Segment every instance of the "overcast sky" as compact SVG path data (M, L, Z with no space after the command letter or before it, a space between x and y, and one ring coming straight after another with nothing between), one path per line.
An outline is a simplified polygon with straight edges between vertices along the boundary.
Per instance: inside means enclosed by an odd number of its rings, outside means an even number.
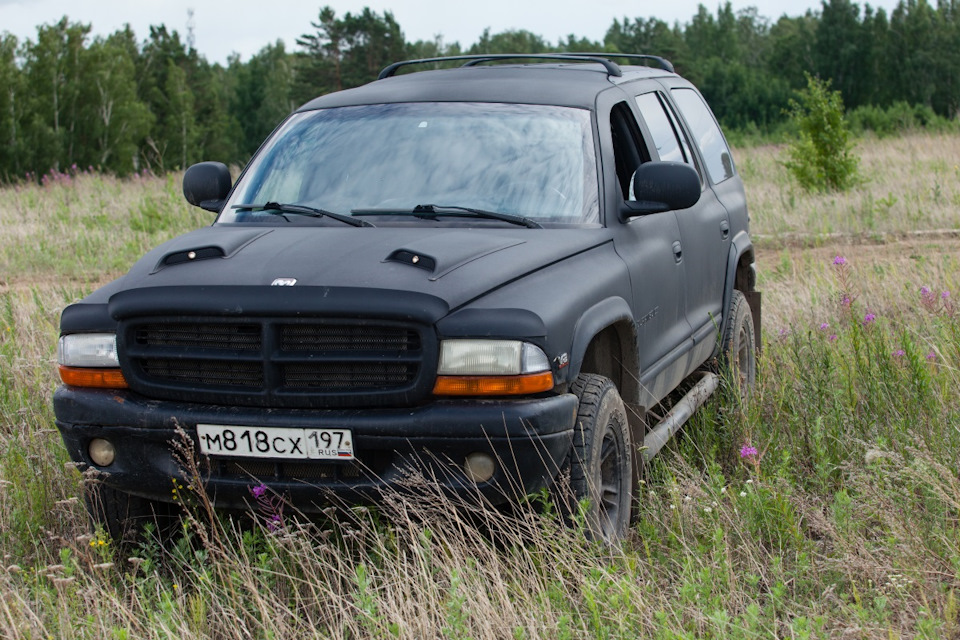
M721 2L697 0L484 0L466 2L453 0L125 0L0 0L0 32L11 32L20 39L36 40L36 26L57 22L65 14L71 21L91 24L94 35L106 35L129 23L140 41L147 37L150 25L162 24L186 37L189 9L194 8L193 31L197 50L211 62L225 63L231 52L237 52L244 61L268 44L282 38L293 52L297 36L312 31L310 22L317 20L321 6L331 5L339 16L369 7L380 15L384 10L392 11L408 41L430 40L439 35L447 43L457 41L465 48L476 42L486 27L495 33L509 29L526 29L554 43L570 34L600 41L614 18L656 17L672 24L689 22L702 2L714 15ZM783 15L797 16L811 8L819 12L820 0L732 0L734 11L752 6L772 22ZM877 0L869 4L891 11L897 0Z

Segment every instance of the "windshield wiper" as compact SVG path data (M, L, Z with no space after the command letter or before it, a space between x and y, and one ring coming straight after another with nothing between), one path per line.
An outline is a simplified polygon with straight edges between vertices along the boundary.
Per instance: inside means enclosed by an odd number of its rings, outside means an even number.
M438 216L462 217L493 219L531 228L543 228L541 224L530 218L522 216L460 206L428 204L418 204L411 210L400 210L388 208L380 209L354 209L350 212L356 215L387 215L400 213L409 214L421 219L436 220Z
M328 217L352 226L359 226L374 227L369 221L357 219L349 216L328 211L323 209L296 204L271 202L267 202L263 204L237 204L232 206L233 209L258 209L270 212L274 211L283 214L287 213L312 217Z

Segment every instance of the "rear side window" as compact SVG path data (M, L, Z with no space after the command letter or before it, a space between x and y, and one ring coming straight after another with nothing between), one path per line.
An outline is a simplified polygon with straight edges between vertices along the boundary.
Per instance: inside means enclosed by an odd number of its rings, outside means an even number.
M714 118L702 98L693 89L672 89L673 97L690 128L696 144L700 150L710 178L713 183L720 183L734 175L734 167L731 153Z

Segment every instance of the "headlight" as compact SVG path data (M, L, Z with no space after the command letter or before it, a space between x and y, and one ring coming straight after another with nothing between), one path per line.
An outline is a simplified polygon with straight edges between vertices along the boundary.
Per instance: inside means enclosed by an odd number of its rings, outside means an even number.
M58 345L58 363L63 366L70 367L99 368L115 368L119 366L116 343L116 335L112 333L91 333L89 334L73 334L61 336Z
M438 370L438 375L522 375L550 371L550 364L548 358L540 348L532 344L513 340L453 339L442 341Z
M537 346L522 341L471 339L450 339L441 342L438 373L433 392L439 396L505 396L528 395L548 391L553 388L554 383L549 361L545 353Z

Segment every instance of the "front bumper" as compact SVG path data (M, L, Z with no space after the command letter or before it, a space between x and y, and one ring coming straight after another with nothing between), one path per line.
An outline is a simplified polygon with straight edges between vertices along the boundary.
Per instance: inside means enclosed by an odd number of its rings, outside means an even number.
M409 490L412 470L439 484L445 491L469 497L479 494L494 505L511 501L551 485L570 448L578 401L572 394L517 400L443 400L419 407L388 409L338 410L276 409L205 405L150 400L131 392L60 387L53 396L57 425L71 457L81 470L95 469L106 484L125 492L158 501L172 501L172 479L183 479L183 454L176 454L174 444L197 458L206 492L217 508L245 509L251 500L250 487L263 483L303 512L315 512L330 504L374 501L384 488ZM352 430L356 461L279 461L256 458L233 459L201 455L197 441L197 423L256 427L345 428ZM477 452L490 454L497 463L494 475L488 482L473 483L462 470L467 455ZM88 455L89 442L94 438L108 439L117 450L116 460L107 467L97 467Z

